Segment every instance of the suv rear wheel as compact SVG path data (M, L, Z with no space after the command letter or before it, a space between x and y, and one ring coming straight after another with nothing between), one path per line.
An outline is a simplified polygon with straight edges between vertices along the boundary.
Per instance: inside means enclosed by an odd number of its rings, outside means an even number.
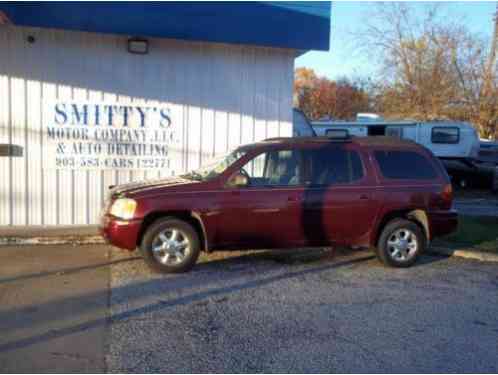
M425 250L427 239L421 228L414 222L404 219L395 219L387 224L384 228L379 239L377 249L377 254L381 261L385 264L392 267L408 267L414 264L421 253Z
M200 252L200 246L199 237L196 231L191 225L184 221L173 218L164 218L156 221L147 229L143 238L140 248L143 257L145 261L153 270L164 273L174 273L185 272L191 269L195 264Z

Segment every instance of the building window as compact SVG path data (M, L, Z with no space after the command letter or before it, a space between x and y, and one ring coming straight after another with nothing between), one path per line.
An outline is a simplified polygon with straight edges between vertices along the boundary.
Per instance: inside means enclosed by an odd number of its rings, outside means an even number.
M431 139L432 143L451 144L455 144L459 142L459 137L460 135L459 128L455 127L432 127Z

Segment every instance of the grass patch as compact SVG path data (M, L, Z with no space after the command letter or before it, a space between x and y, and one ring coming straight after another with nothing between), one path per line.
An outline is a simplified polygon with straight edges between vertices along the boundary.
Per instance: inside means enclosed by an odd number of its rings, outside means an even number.
M463 248L472 249L489 252L498 253L498 217L480 217L460 215L459 218L459 228L455 233L434 241L434 244L445 246L452 248Z

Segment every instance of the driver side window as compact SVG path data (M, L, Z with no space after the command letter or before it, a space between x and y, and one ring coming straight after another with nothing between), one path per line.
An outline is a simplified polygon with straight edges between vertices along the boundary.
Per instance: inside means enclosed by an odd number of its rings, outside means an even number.
M300 154L298 150L280 150L267 152L259 155L247 163L242 169L249 175L249 186L294 186L300 184Z

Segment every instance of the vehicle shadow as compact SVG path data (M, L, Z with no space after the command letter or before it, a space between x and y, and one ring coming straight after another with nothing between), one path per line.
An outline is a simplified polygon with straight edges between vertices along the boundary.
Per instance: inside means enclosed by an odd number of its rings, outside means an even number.
M33 314L33 306L0 311L0 321L5 321L13 316L19 317L3 329L4 337L13 336L18 329L25 331L33 326L33 331L43 332L19 339L0 342L0 353L20 349L25 347L96 328L114 324L145 314L200 302L213 298L227 297L245 291L263 287L283 281L371 261L375 257L368 252L350 259L336 261L330 251L313 251L305 255L300 251L291 250L288 255L278 251L253 253L224 259L204 262L198 265L194 271L188 274L159 276L144 281L136 282L113 288L112 292L121 295L132 301L149 296L154 297L156 302L110 315L94 319L84 319L85 314L96 308L95 300L108 298L109 290L102 290L92 293L67 297L37 305L35 315L26 320L22 318L23 314ZM240 281L240 272L225 271L221 281L223 286L210 284L213 275L240 264L254 265L259 262L270 264L278 272L266 277L263 272L255 272L249 275L245 271L245 279ZM67 327L56 329L46 329L52 322L69 319ZM168 291L174 291L179 297L161 299L161 295L167 294ZM73 302L84 309L68 309L62 307ZM189 292L188 288L201 287L201 291ZM58 314L50 314L49 311L58 311ZM254 267L248 267L248 271L254 271ZM187 294L181 294L182 289ZM78 322L71 325L71 321Z
M112 288L112 294L123 296L132 304L142 298L155 297L156 302L110 315L100 314L100 318L85 320L85 316L97 308L96 300L109 300L107 308L109 314L111 309L109 294L110 290L106 289L91 293L69 296L34 306L25 306L8 310L0 311L0 322L9 321L8 325L2 327L3 337L14 336L18 329L22 330L45 331L24 338L6 341L0 340L0 353L20 349L25 347L96 328L114 324L148 313L167 310L175 307L198 303L210 299L225 298L244 291L263 287L283 281L321 273L331 270L360 265L375 259L375 255L368 251L351 250L343 248L332 249L326 248L303 248L287 250L267 250L234 254L230 252L216 254L222 259L212 259L211 255L201 261L190 273L175 275L151 275L145 280L130 283ZM107 267L121 263L136 261L140 257L132 257L89 266L53 271L44 273L20 276L18 280L55 275L60 272L73 273L81 272L98 267ZM422 266L444 259L444 256L423 256L416 266ZM52 322L68 320L68 324L65 328L45 330ZM173 292L180 297L163 300L160 296ZM74 304L78 309L67 309ZM201 291L190 292L196 288L201 288ZM5 278L3 282L13 282ZM264 276L267 270L271 275ZM79 323L71 325L71 321ZM50 313L57 310L57 314ZM29 319L22 318L29 315Z
M83 271L95 269L103 267L107 267L113 265L132 261L141 260L142 258L138 256L127 258L108 261L95 264L87 265L79 267L65 268L48 271L17 276L6 278L0 278L0 284L4 284L33 279L51 276L56 275L65 275L78 273Z
M418 258L416 263L409 267L413 268L424 267L430 264L437 262L443 261L449 258L451 256L437 253L434 253L429 250L428 251Z

